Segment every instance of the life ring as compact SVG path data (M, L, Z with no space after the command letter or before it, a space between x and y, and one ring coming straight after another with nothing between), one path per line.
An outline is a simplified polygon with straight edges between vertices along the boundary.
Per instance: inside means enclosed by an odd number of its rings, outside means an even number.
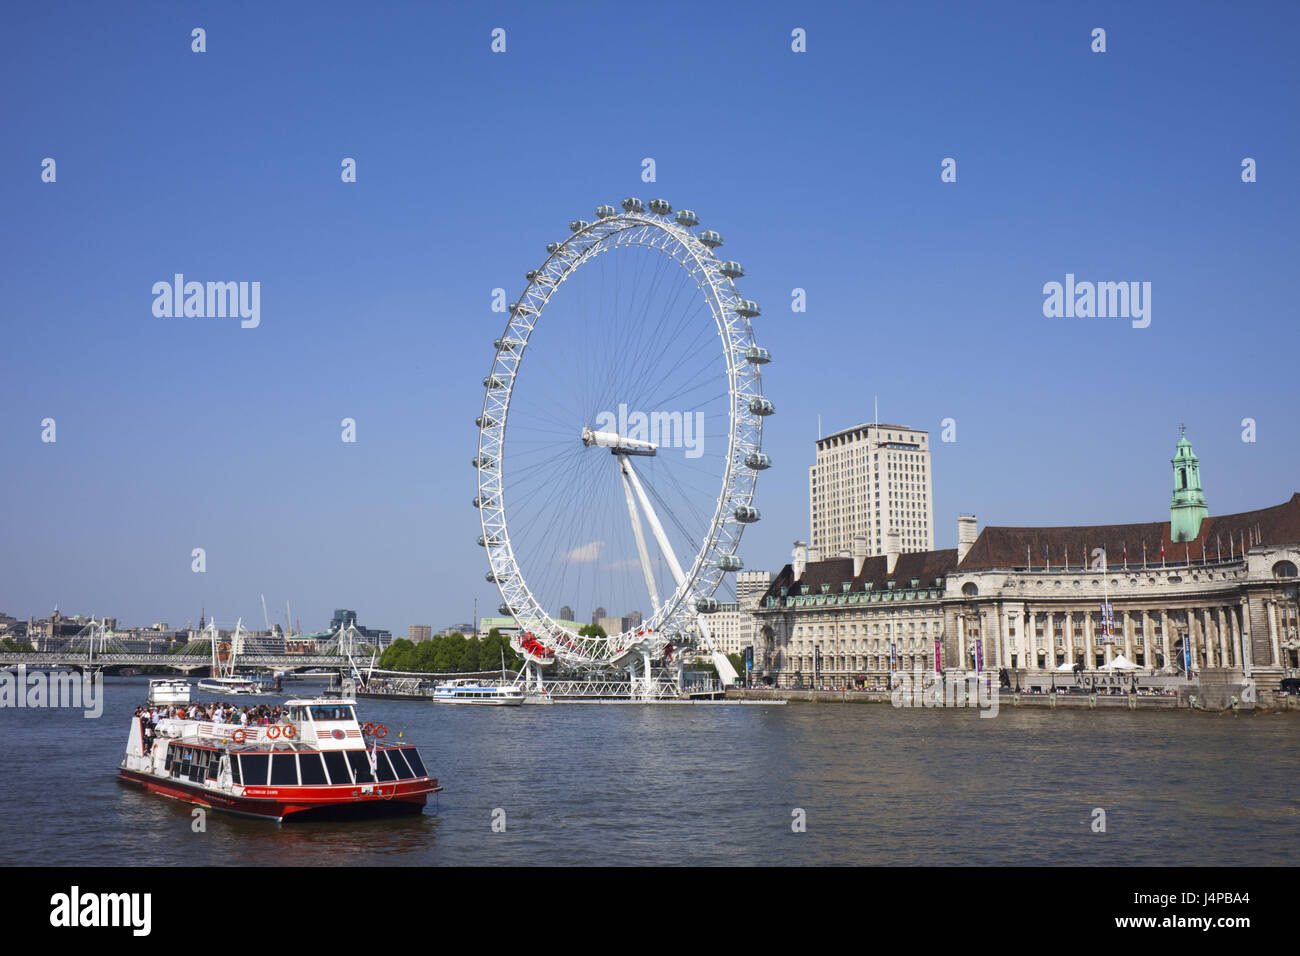
M232 740L236 743L243 743L246 739L246 732L242 729L236 729L232 734Z
M387 734L387 729L386 725L379 724L381 725L376 725L373 732L377 739L381 739L385 738Z
M286 725L283 729L283 736L287 739L293 739L296 735L296 728L292 725Z
M363 735L369 736L374 733L375 725L371 722L367 722L363 728Z
M278 738L281 732L279 727L276 725L270 725L267 729L267 738L272 740Z

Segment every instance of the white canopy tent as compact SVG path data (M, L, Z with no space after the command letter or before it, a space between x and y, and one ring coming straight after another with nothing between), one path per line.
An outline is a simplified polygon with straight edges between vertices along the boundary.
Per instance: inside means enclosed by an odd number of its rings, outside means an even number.
M1137 670L1139 666L1129 661L1122 653L1117 656L1109 663L1101 667L1100 670L1105 671L1130 671Z

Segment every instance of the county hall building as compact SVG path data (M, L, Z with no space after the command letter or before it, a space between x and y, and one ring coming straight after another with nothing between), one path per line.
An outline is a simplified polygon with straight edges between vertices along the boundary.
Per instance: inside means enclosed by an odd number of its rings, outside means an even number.
M1201 486L1198 460L1184 435L1172 460L1174 487L1168 521L1085 527L977 527L974 516L959 517L957 549L907 552L893 531L883 554L871 555L865 533L852 537L850 548L830 557L798 541L792 561L776 575L754 614L754 677L778 686L885 686L893 669L943 671L1005 671L1022 685L1067 665L1093 670L1122 656L1142 675L1186 675L1197 681L1250 682L1261 691L1275 690L1283 677L1300 675L1300 577L1300 493L1279 505L1233 515L1210 516Z

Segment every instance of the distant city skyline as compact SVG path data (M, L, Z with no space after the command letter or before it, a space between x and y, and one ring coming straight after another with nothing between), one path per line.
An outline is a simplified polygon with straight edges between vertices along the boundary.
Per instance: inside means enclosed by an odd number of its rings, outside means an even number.
M505 317L491 308L496 288L512 297L567 224L627 195L690 206L745 267L744 293L762 305L755 334L772 356L762 381L777 410L763 425L764 470L739 552L747 568L779 570L808 530L808 473L818 426L875 420L904 422L931 435L934 548L955 547L957 514L975 512L981 525L1036 526L1153 521L1168 513L1168 466L1181 421L1205 466L1200 478L1211 517L1276 504L1297 491L1300 449L1292 408L1299 335L1290 276L1300 251L1300 186L1288 172L1300 105L1291 49L1300 9L1276 5L1265 17L1169 3L1079 11L1031 4L871 9L580 6L560 23L544 8L506 9L490 22L474 9L412 8L373 14L328 1L306 22L267 10L205 9L206 53L190 52L190 12L125 19L109 8L26 10L0 37L0 64L12 90L51 75L39 98L11 97L0 107L9 138L0 190L13 227L0 239L6 319L0 333L0 611L24 620L60 609L141 624L213 618L262 624L261 594L316 630L342 605L392 634L496 611L501 602L480 549L472 459L486 375ZM207 285L231 283L258 318L159 316L155 286L177 277ZM1139 283L1142 319L1053 316L1048 285L1087 282L1100 300L1108 283ZM653 82L628 62L624 39L658 58ZM567 66L578 61L589 78L576 98ZM508 30L508 53L492 54L490 29ZM1109 32L1105 54L1089 49L1096 25ZM806 29L806 53L791 51L793 28Z

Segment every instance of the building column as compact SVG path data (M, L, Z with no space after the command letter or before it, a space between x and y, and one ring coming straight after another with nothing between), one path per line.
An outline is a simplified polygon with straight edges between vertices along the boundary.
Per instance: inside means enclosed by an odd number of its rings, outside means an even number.
M1270 597L1267 602L1268 625L1270 642L1272 654L1272 662L1274 666L1280 666L1282 662L1277 615L1277 601Z
M1005 625L1005 614L1003 605L999 603L994 605L992 613L995 622L998 653L998 667L1009 667L1010 661L1008 650L1008 640L1007 629Z
M1123 630L1124 638L1125 656L1131 663L1135 658L1134 646L1134 631L1132 613L1129 609L1124 611L1124 626Z
M1225 638L1223 612L1221 606L1214 606L1212 610L1216 635L1216 644L1218 648L1222 668L1231 666L1228 644Z
M1092 649L1095 639L1095 633L1093 621L1090 611L1085 610L1084 618L1083 651L1082 655L1084 668L1090 670L1095 668L1095 664Z
M965 633L964 618L962 613L958 612L956 618L957 640L957 667L962 670L966 669Z
M1253 666L1253 652L1248 635L1249 618L1247 600L1243 596L1238 606L1232 613L1237 632L1236 636L1244 675L1249 677ZM1238 620L1237 616L1238 612L1241 616Z
M1161 631L1161 651L1165 666L1171 665L1169 645L1169 622L1167 609L1162 608L1160 611Z

